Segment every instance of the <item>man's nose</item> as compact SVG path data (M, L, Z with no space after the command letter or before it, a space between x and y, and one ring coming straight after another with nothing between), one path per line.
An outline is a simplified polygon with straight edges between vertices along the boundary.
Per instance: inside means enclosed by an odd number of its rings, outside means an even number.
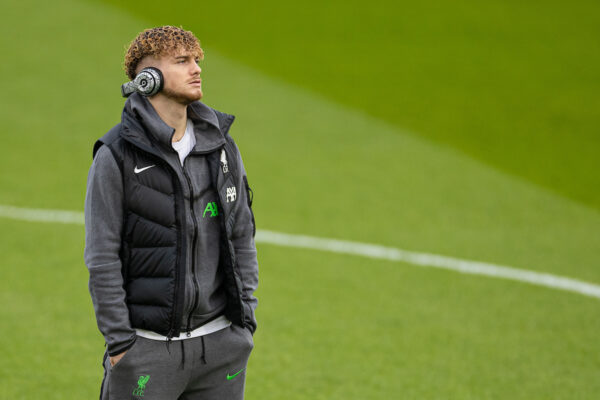
M201 71L201 67L198 64L194 63L194 66L192 70L192 74L200 74L202 70Z

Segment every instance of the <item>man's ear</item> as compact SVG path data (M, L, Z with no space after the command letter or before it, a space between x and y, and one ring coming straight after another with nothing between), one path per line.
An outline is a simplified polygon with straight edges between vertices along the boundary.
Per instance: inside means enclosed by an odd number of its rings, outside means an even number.
M152 55L147 55L141 59L136 67L135 71L136 77L140 72L141 70L147 67L152 67L156 68L160 70L161 68L160 62L160 58L156 57Z

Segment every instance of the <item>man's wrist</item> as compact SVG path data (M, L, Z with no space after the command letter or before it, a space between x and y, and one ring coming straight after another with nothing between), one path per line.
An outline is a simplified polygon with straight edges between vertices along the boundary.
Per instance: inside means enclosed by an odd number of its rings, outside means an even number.
M137 337L135 334L131 340L125 343L111 346L108 346L108 353L109 357L114 357L119 355L125 352L131 348L134 344L137 338Z

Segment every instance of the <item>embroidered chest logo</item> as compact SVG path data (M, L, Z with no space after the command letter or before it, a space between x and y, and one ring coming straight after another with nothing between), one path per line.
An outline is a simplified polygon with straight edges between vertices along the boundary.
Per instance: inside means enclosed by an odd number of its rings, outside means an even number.
M236 200L236 190L235 186L231 187L228 187L226 193L227 203L232 202Z
M150 375L145 376L141 375L143 376L140 376L137 383L138 387L133 391L133 395L142 397L144 396L144 392L147 383L150 378Z
M137 174L138 174L142 172L155 166L156 165L151 165L146 167L140 168L137 167L137 164L134 169L134 173Z
M209 217L214 217L219 215L217 206L216 202L209 202L206 206L204 211L203 214L203 218L207 216L205 215L210 212Z
M228 166L225 150L223 149L221 152L220 160L222 167L223 173L227 173L229 171Z

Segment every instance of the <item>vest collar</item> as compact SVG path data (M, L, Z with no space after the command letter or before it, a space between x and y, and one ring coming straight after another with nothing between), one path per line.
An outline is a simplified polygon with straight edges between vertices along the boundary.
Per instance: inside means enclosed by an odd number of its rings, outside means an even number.
M160 144L162 148L172 149L172 138L176 130L163 121L147 98L137 93L133 93L127 100L123 111L122 120L125 129L123 133L128 139L153 148L155 143ZM225 139L223 130L227 131L234 116L226 120L227 126L221 127L215 111L200 101L196 101L188 106L188 116L194 122L194 132L196 136L196 144L193 151L204 152L212 151L220 147L225 143Z

